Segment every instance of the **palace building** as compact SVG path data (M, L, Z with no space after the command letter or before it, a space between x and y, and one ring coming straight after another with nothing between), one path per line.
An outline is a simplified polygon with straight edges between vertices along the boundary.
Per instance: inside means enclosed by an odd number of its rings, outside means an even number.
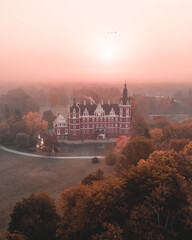
M96 104L91 101L89 104L80 104L76 102L76 98L73 99L73 105L69 107L68 116L67 121L62 113L54 120L53 125L54 132L60 143L66 139L74 140L93 139L98 139L113 138L122 135L128 136L130 132L130 127L131 109L130 100L128 96L127 87L125 82L122 96L119 104L106 104L104 103Z

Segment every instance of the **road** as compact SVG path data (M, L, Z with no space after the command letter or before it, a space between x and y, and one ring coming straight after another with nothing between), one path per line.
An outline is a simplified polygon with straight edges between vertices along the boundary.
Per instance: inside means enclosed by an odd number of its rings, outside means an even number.
M33 157L40 158L38 157L42 158L57 159L89 159L95 157L95 156L48 156L35 154L31 153L27 153L14 150L8 148L4 146L0 145L0 150L1 150L12 153L19 155ZM100 159L104 158L104 156L96 156L96 157Z

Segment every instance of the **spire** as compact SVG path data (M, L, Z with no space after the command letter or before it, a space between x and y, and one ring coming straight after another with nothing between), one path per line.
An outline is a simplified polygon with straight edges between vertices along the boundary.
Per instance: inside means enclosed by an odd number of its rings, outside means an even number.
M127 98L127 88L126 81L125 79L125 83L123 91L123 97L124 99Z
M123 95L121 99L121 103L124 105L127 105L129 101L127 88L126 79L125 82L123 91Z
M74 96L73 101L73 105L76 105L76 98Z

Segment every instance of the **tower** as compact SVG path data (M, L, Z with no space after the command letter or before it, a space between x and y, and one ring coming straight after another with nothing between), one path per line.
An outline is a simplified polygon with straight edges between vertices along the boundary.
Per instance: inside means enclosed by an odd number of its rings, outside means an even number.
M69 131L69 139L74 140L79 139L80 137L80 109L77 103L76 102L76 98L73 98L73 104L69 109L68 123Z
M130 100L128 96L128 94L126 82L125 83L122 96L120 99L119 110L119 134L122 135L128 136L129 135L130 127L131 109Z

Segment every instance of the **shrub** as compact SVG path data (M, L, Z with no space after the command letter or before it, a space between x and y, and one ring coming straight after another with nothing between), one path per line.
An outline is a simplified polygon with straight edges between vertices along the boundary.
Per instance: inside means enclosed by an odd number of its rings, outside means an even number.
M105 159L105 163L108 165L112 165L111 166L115 164L117 161L117 153L116 155L115 151L111 150L107 152L104 159Z
M94 172L83 178L84 179L80 182L84 185L91 185L93 182L98 181L103 181L104 179L104 173L100 168L95 172Z
M92 163L95 163L93 164L98 163L99 163L99 159L97 157L93 157L92 159Z

